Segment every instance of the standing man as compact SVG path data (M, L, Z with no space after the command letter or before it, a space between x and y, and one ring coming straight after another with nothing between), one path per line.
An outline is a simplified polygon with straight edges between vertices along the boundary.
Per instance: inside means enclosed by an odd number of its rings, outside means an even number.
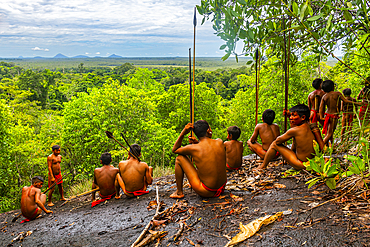
M48 187L49 187L55 182L57 183L59 191L59 193L61 196L61 200L63 201L67 200L64 197L64 193L62 185L63 181L62 179L60 163L61 163L60 147L59 145L55 145L51 148L53 153L49 155L47 159L48 167ZM54 186L49 192L48 197L48 206L55 206L52 202L52 194L55 188Z

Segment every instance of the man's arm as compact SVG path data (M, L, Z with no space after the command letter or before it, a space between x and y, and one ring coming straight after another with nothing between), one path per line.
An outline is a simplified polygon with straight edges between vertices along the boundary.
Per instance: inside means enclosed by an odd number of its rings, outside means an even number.
M172 152L176 154L184 154L186 155L190 153L184 153L184 151L188 151L188 148L185 148L188 146L182 147L181 146L182 142L185 135L189 133L193 129L193 125L192 123L188 123L184 128L180 134L174 145L172 149Z
M149 185L152 184L153 179L152 178L152 172L153 168L148 166L147 165L146 170L145 179L147 184Z
M257 139L259 132L259 126L258 124L255 128L253 133L250 139L248 140L252 143L255 143Z
M360 102L356 102L346 99L340 92L340 98L343 102L348 103L350 103L358 105L362 105L362 103Z
M286 142L293 137L295 132L294 128L290 129L285 133L282 135L277 137L275 141L277 145L280 145Z
M50 210L47 210L41 201L40 202L41 190L39 189L37 189L35 195L35 202L45 213L49 214L50 213L54 213Z
M326 98L325 96L327 95L324 95L321 100L320 105L319 111L320 119L323 120L324 120L324 115L326 102Z
M310 101L311 92L308 96L308 105L309 109L312 109L311 100Z
M49 155L47 158L48 168L49 173L51 177L51 182L54 182L55 180L55 178L53 174L52 167L52 159Z

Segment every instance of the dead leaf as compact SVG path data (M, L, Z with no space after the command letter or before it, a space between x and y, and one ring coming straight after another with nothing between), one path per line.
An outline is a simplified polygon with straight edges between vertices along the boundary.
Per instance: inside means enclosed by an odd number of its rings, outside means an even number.
M190 239L186 238L186 239L191 245L195 246L194 241L193 243Z
M273 186L274 186L274 188L282 189L287 187L285 186L287 185L282 184L275 183Z
M154 227L162 225L163 225L169 220L153 220L152 222Z
M319 195L321 193L318 191L312 191L311 193L315 195Z
M264 217L259 218L253 221L246 225L243 225L240 221L240 226L241 232L238 233L232 240L228 242L226 246L233 246L247 239L257 233L257 232L263 225L267 225L273 222L279 218L283 213L284 212L279 212L274 215L268 215Z
M233 193L230 193L230 197L235 201L238 202L243 201L243 198L232 194Z

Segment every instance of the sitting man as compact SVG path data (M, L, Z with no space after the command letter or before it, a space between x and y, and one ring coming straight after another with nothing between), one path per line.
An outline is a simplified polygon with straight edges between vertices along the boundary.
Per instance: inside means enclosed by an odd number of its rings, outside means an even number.
M115 181L116 175L118 174L119 170L111 165L110 164L112 160L111 158L111 154L107 152L101 155L100 162L104 165L100 168L96 168L94 171L94 180L92 185L92 189L100 188L99 189L99 194L102 199L98 200L95 201L95 192L92 193L92 202L91 207L93 207L105 201L110 199L116 194Z
M308 123L310 115L310 110L305 104L301 104L295 106L289 110L290 114L289 121L290 119L291 128L287 132L282 135L277 137L272 143L265 155L265 158L263 162L257 169L262 169L266 168L268 164L275 156L278 151L290 166L298 170L305 169L303 162L309 161L307 158L313 158L315 153L312 141L316 139ZM281 145L291 139L293 139L293 143L291 149L283 145Z
M272 109L268 109L263 112L262 119L263 123L257 124L251 138L247 141L248 147L262 159L264 159L267 151L271 144L280 134L280 130L278 125L273 123L275 117L275 113ZM257 136L260 136L262 145L257 142ZM276 159L280 155L278 151L273 159Z
M183 198L183 179L185 173L191 186L197 194L203 197L218 197L224 190L227 181L226 172L226 154L225 147L221 139L211 139L212 133L211 129L206 121L202 120L198 120L194 125L190 123L185 126L174 145L172 151L173 153L178 154L175 164L175 174L177 189L178 190L169 196L172 198ZM190 132L192 129L199 140L199 144L195 138L196 137L190 137L190 142L195 144L182 147L181 146L184 136ZM186 156L191 156L197 168L193 167L193 162Z
M241 132L240 128L236 126L232 126L227 129L228 134L227 139L230 141L225 141L224 144L226 148L226 165L228 169L233 170L237 170L241 167L242 163L243 146L243 142L237 140L240 136Z
M51 211L46 209L44 205L45 205L46 201L46 195L41 193L41 190L44 180L41 176L36 176L32 178L32 185L29 187L26 186L22 188L21 205L21 210L22 214L26 219L21 222L21 223L29 221L34 219L41 214L41 210L48 214L53 212Z
M141 148L138 144L134 144L130 146L130 151L128 155L128 159L119 163L119 174L117 174L115 183L116 189L116 199L120 198L119 192L121 187L125 195L129 197L133 197L138 196L149 193L149 191L146 191L148 185L152 184L153 168L148 166L147 163L139 161L139 157L141 156Z

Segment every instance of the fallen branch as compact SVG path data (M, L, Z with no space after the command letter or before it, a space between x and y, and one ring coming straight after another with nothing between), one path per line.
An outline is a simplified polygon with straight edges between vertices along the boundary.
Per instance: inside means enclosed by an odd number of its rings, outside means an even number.
M86 192L84 192L75 196L73 196L65 201L62 205L61 203L61 206L65 205L67 203L72 200L77 198L81 196L87 195L95 192L99 190L99 188L97 188Z
M185 227L185 224L182 222L180 222L180 227L177 233L172 237L170 238L174 240L172 241L175 241L179 238Z
M159 214L160 204L159 197L158 186L156 186L156 191L157 203L157 207L155 215L152 218L147 225L143 231L133 244L130 246L133 247L138 246L138 243L143 239L145 235L148 231L152 224L152 222Z

